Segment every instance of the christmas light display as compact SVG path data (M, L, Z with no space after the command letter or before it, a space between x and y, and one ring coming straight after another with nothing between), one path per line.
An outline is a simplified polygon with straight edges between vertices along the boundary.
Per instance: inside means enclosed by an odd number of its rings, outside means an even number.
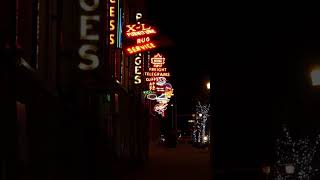
M318 148L320 138L320 134L316 136L315 140L312 141L311 139L307 137L299 139L294 140L290 135L285 125L283 128L284 136L277 139L276 144L276 152L277 160L273 168L273 174L272 172L273 179L280 180L288 179L289 178L297 180L308 180L312 177L317 174L318 169L314 169L312 166L312 163Z
M209 142L210 142L210 136L208 131L206 131L207 122L208 118L211 115L209 114L210 108L210 104L208 105L201 105L201 103L199 101L198 104L196 107L196 118L193 131L193 141L194 143L205 144Z

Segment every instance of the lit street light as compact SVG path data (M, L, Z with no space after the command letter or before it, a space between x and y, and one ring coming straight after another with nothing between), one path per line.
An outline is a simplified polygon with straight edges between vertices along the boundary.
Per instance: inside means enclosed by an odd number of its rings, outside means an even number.
M311 74L312 85L315 86L320 86L320 68L315 68L317 69L312 70L310 76Z
M210 83L209 81L206 85L208 90L210 90Z

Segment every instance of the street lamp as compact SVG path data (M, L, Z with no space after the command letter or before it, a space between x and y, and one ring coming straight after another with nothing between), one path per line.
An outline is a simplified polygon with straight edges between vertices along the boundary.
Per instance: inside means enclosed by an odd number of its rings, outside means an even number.
M315 86L320 86L320 68L318 67L312 70L310 76L311 74L312 85Z
M285 172L288 174L294 174L295 168L292 164L288 164L286 165L285 166Z
M209 81L206 85L207 89L210 90L210 83Z

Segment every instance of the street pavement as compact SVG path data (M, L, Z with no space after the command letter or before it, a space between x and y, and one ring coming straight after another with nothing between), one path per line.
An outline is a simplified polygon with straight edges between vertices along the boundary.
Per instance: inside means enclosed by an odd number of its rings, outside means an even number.
M150 147L150 154L149 159L142 165L122 176L121 180L186 180L211 180L211 170L209 165L210 161L209 151L205 149L200 149L192 147L192 145L188 144L177 144L176 148L170 148L163 146L158 145L154 145Z

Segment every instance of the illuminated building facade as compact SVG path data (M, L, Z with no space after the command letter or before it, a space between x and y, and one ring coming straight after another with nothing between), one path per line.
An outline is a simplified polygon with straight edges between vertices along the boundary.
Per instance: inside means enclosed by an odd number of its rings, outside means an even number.
M155 46L148 37L137 38L136 42L139 46L127 50L124 44L125 25L136 24L136 14L141 13L147 20L147 13L143 6L143 1L123 0L72 0L68 1L54 0L43 1L39 0L6 0L4 3L11 7L2 12L4 17L8 17L1 26L1 32L9 36L5 38L1 37L1 46L4 50L2 54L16 63L3 65L17 80L12 84L6 81L2 84L7 84L3 104L8 108L2 110L12 118L7 121L3 121L1 127L10 127L12 131L8 135L13 143L8 143L8 151L19 155L1 154L5 157L16 159L17 165L12 167L6 164L3 168L18 172L23 176L27 170L29 176L40 179L59 176L63 179L69 177L79 179L96 174L103 177L109 177L118 160L123 161L138 161L145 160L148 155L149 131L149 118L143 96L143 86L145 82L143 70L149 50ZM145 33L152 35L155 31L145 24L140 25L146 31L136 32L132 26L130 37ZM17 121L20 128L14 128ZM137 53L131 56L130 51ZM112 168L106 168L109 164Z

